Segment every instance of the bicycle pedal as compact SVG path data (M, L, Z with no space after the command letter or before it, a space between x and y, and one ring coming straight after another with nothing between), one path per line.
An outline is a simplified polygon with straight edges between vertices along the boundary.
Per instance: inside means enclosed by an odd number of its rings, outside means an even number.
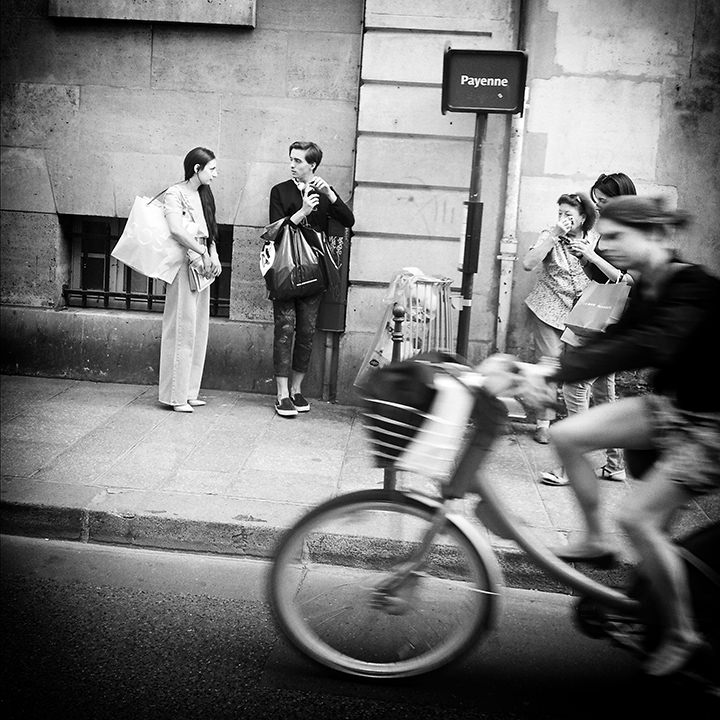
M618 625L612 622L608 622L605 629L608 636L616 645L640 657L646 656L645 644L646 638L645 634L646 628L640 624L633 626L628 626L628 624Z

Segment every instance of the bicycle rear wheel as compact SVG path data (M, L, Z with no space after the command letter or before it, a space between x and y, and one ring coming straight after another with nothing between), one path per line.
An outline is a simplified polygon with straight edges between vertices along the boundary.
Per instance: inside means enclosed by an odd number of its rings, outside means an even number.
M341 496L316 507L286 533L277 549L270 577L271 608L279 628L297 649L325 666L352 675L375 678L407 677L432 671L456 659L475 645L492 625L497 609L500 571L491 549L479 538L471 538L451 516L423 553L421 566L408 575L407 568L432 523L439 503L396 491L368 490Z

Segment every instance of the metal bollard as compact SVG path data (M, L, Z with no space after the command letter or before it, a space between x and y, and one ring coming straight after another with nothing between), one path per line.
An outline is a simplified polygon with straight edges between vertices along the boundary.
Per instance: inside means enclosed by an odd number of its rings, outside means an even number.
M392 349L391 362L397 362L402 360L402 353L403 331L402 327L405 317L406 312L404 307L395 303L393 310L393 315L394 325L392 335L392 341L393 345ZM394 490L396 483L396 470L393 468L384 468L384 482L383 486L385 490Z

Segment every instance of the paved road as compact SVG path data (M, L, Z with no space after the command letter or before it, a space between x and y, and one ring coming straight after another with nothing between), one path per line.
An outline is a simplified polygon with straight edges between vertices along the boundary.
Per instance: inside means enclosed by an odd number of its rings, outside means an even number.
M300 657L277 636L265 599L266 561L2 536L3 672L0 704L11 718L86 717L101 720L134 718L222 720L226 718L336 720L340 718L414 720L506 719L527 720L662 718L682 709L681 716L700 720L700 714L689 714L688 699L670 691L669 686L648 685L640 676L635 661L619 650L582 636L572 627L569 596L509 589L499 631L462 663L430 676L391 683L365 682L333 674ZM636 713L638 703L653 714Z

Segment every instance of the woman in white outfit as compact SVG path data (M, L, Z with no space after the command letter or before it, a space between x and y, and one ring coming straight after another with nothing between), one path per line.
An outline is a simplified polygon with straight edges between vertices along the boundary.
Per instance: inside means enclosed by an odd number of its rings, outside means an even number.
M218 235L214 198L210 184L217 175L217 164L214 153L207 148L199 147L190 151L184 159L185 180L167 189L164 198L165 215L172 237L187 250L188 264L181 267L174 281L167 287L163 315L159 375L159 402L170 406L177 412L192 413L194 407L207 404L198 398L204 366L208 337L210 288L195 289L190 285L189 267L195 268L201 276L214 279L220 274L221 268L216 245Z

